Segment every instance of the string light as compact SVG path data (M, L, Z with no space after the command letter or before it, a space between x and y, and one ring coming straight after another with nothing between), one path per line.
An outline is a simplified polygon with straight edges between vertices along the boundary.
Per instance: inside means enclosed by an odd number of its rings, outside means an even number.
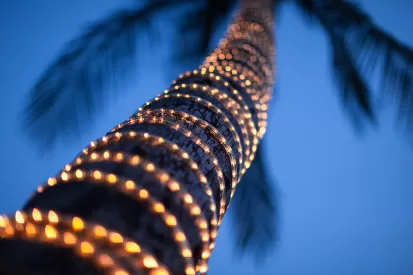
M147 205L149 211L159 216L165 224L171 231L174 235L178 234L185 236L179 224L174 225L167 222L169 217L173 216L161 203L152 197L149 191L139 186L135 181L132 190L129 183L133 180L118 177L114 178L110 177L114 174L109 174L99 171L100 176L96 178L96 171L85 171L77 169L75 171L61 172L60 176L64 173L67 180L63 180L61 176L55 178L57 183L53 186L45 185L43 190L54 187L59 184L72 184L76 182L80 182L85 179L92 183L98 184L109 185L120 192L133 198L138 201ZM207 251L209 250L208 246L209 236L204 228L199 225L204 219L201 213L194 213L193 210L199 208L196 204L186 204L194 217L201 236L208 236L208 238L201 238L204 245L203 251ZM108 159L98 153L96 158L86 158L88 162L95 161L124 161L122 160L130 161L131 156L126 156L120 160L117 158L111 158L112 154ZM72 227L75 232L80 232L87 228L81 218L74 217L72 221ZM179 240L175 239L182 254L190 248L190 247L185 237ZM117 233L113 233L108 235L112 243L117 243L119 244L124 242L124 237ZM184 257L186 265L186 269L194 268L192 256L190 257ZM75 162L78 164L84 163L83 157L78 157ZM147 168L150 163L142 159L141 159L141 163ZM178 198L184 194L179 192L175 192ZM80 178L78 173L76 171L82 171L82 177ZM169 181L162 183L169 187ZM147 173L152 172L146 168ZM201 260L202 265L206 260Z
M166 110L163 113L159 110L150 110L150 113L145 113L145 115L154 118L158 116L167 117L183 121L192 123L200 127L205 130L207 130L210 135L216 139L218 143L222 145L225 152L229 159L231 167L232 183L232 188L231 199L233 195L233 190L235 189L236 185L239 181L239 176L240 176L237 172L236 165L236 161L232 152L233 152L231 148L228 144L226 139L211 125L205 121L200 119L196 117L180 111ZM223 201L221 205L225 205L230 202L225 202ZM218 165L218 162L214 162L215 165ZM175 95L179 97L179 94Z
M210 102L199 97L193 96L189 94L181 93L176 94L169 94L171 95L166 94L158 96L158 100L161 100L169 98L182 98L189 99L196 102L201 105L208 109L212 110L219 118L218 123L224 124L225 128L230 132L230 136L225 140L225 143L231 137L235 140L236 152L239 157L238 160L238 170L240 171L243 167L243 157L242 146L240 138L236 131L235 127L230 121L222 112L219 108ZM134 115L137 116L143 116L148 113L143 112L152 106L150 105L156 101L148 101L148 104L139 112ZM199 122L199 119L191 115L185 118L195 123ZM165 113L168 114L168 112L164 110L160 110L162 111L157 111L161 116ZM150 114L154 114L155 110L152 110ZM174 115L179 114L179 112L174 112ZM220 131L222 136L224 131Z
M186 135L190 131L181 125L177 122L162 119L156 119L156 117L141 117L139 118L130 118L123 124L118 125L113 131L121 130L123 128L127 125L131 126L135 124L144 123L161 124L177 131L185 135L196 144L203 150L203 154L207 156L212 161L213 165L213 171L217 174L218 179L220 194L220 207L218 221L219 225L221 221L225 212L226 206L227 205L225 191L225 182L221 168L218 164L218 161L216 157L213 153L210 147L205 144L201 139L192 135ZM236 180L233 176L233 185ZM123 134L119 135L122 136Z
M178 77L178 80L182 81L191 79L198 76L206 79L220 84L222 88L222 92L223 91L227 93L228 91L224 88L229 86L229 83L221 78L217 78L221 76L219 76L213 73L207 73L205 69L200 71L196 70L192 72L188 72ZM248 103L247 105L245 101L239 93L238 95L234 97L234 98L238 100L240 105L244 106L244 109L248 112L248 116L252 117L252 113L250 109ZM262 113L261 110L261 104L258 100L257 102L258 96L255 103L253 107L255 108L257 113ZM258 124L261 124L259 131L259 136L262 137L262 133L265 133L265 130L263 126L262 122L259 121L259 117L257 117ZM175 85L173 88L178 91L179 87L180 86ZM228 96L232 96L233 92L226 95ZM177 84L177 81L174 81L173 84Z
M253 156L250 157L252 148L252 144L254 144L258 142L255 126L254 122L252 121L250 113L246 113L246 110L242 108L238 103L224 93L219 89L204 85L193 84L189 86L189 90L207 94L217 100L221 105L225 107L229 115L234 117L237 125L241 128L242 135L244 140L244 146L246 147L244 160L248 161L249 159L253 159ZM165 90L164 94L168 94L180 92L182 85L177 85L171 90ZM242 172L242 174L245 172L245 168ZM144 109L142 108L140 111Z
M31 213L27 213L22 211L17 211L13 219L6 216L0 216L0 238L9 239L19 239L31 242L38 242L60 247L72 248L79 257L84 258L92 262L106 274L110 274L116 270L121 270L127 273L115 259L112 254L105 254L91 237L83 236L76 236L67 224L67 219L63 218L59 219L60 223L56 223L55 217L56 213L49 215L37 209L33 209ZM108 265L102 265L98 259L104 255L112 262Z
M254 140L253 144L258 143L258 140L256 140L257 132L255 124L252 120L252 115L248 107L244 101L241 96L236 96L240 103L238 103L231 98L226 94L226 90L223 89L211 88L208 89L208 86L202 86L198 85L203 88L202 89L192 86L192 90L202 91L208 93L215 94L222 99L226 99L231 102L231 103L235 109L231 107L227 108L234 114L238 114L236 113L242 112L245 119L247 119L247 124L249 128L250 134L251 138L252 136ZM190 78L198 75L205 71L199 72L197 69L192 72L188 72L183 75L180 75L178 79L192 79ZM176 85L168 92L176 92L180 89L180 85ZM207 78L211 80L213 79L214 74L210 73ZM237 92L233 89L232 92L234 94ZM223 86L227 82L222 82ZM241 108L242 105L245 108Z
M207 222L203 214L200 212L199 207L192 198L190 194L181 187L177 189L173 187L177 185L181 186L164 171L156 166L151 162L140 156L123 153L106 151L104 152L109 153L109 157L104 157L102 153L95 153L95 157L92 158L91 155L82 155L75 160L77 164L98 162L114 162L116 163L135 166L145 170L154 176L159 182L170 190L184 205L188 213L192 216L199 231L199 236L204 246L203 251L208 253L209 251L208 247L210 239L209 239ZM165 207L160 202L153 202L153 211L158 214L162 214L166 212ZM169 226L178 226L175 216L165 214L165 223ZM128 191L132 191L137 188L136 183L130 180L125 180L125 187ZM145 190L140 190L140 197L147 198L151 196ZM141 159L138 164L132 164L131 160L137 158ZM122 154L122 158L116 157L120 154ZM144 195L142 195L142 191L143 191Z

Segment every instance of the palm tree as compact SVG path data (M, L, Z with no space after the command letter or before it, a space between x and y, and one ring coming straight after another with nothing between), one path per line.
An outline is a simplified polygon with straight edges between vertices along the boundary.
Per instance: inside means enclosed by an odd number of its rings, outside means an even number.
M411 50L379 29L358 7L346 1L320 1L298 0L293 2L299 5L309 18L324 27L333 46L333 68L344 100L356 120L360 118L357 112L360 112L373 122L375 116L370 101L370 92L365 80L371 72L379 56L384 60L383 78L387 89L400 95L401 114L408 118L411 113L411 95L410 65L413 59ZM97 92L101 88L107 72L96 65L92 66L87 61L94 60L104 52L106 55L102 62L109 60L113 63L124 66L133 52L133 39L136 27L145 22L150 14L160 10L171 4L187 4L187 1L153 1L145 7L136 11L118 13L96 25L80 39L72 43L64 55L49 69L35 88L34 96L28 112L32 122L56 113L49 109L73 86L67 84L69 77L74 77L81 101L72 102L66 108L75 108L87 111L93 109L96 104L92 92ZM19 211L12 222L15 227L11 227L10 220L3 219L7 235L12 230L21 230L17 227L24 225L25 235L36 234L36 227L32 227L33 223L46 218L39 209L53 209L63 213L80 215L98 221L123 233L127 232L136 239L143 236L150 239L150 244L144 247L151 250L139 255L140 263L155 263L154 259L149 255L151 252L175 274L181 274L183 264L175 257L178 253L170 254L175 243L164 240L168 234L158 234L163 230L153 230L152 235L147 232L138 237L138 232L130 231L129 218L137 213L145 213L149 217L150 213L125 200L121 195L87 185L75 188L70 185L58 185L56 179L52 178L48 184L57 187L40 190L41 194L32 198L26 206L26 210L38 207L29 213L30 217ZM224 79L228 78L229 86L234 86L239 94L248 93L248 85L258 89L258 93L244 98L252 113L250 118L258 126L259 134L263 134L265 126L266 116L265 112L253 113L256 108L265 111L271 83L272 75L267 73L271 71L271 37L270 27L261 22L262 18L243 13L251 21L257 20L256 24L247 24L240 22L230 27L228 39L221 42L220 47L203 63L205 70L199 69L197 75L183 76L176 82L178 89L190 89L189 96L200 95L201 91L197 91L205 82L205 77L199 74L204 71L207 77L209 69L215 76L220 76ZM133 144L141 157L138 162L142 171L134 171L133 177L143 176L145 182L160 182L171 175L176 179L183 179L183 184L191 182L188 177L188 168L174 170L170 167L161 167L169 173L160 173L156 179L147 176L152 170L159 171L161 157L168 158L167 150L162 154L160 149L152 150L156 146L164 148L159 144L167 144L164 138L154 140L152 136L138 133L144 131L161 134L161 130L149 123L148 118L163 125L162 117L170 115L161 111L141 114L113 131L124 131L109 136L115 140L127 139L126 129L134 129L133 140L139 140L138 144ZM59 182L72 179L81 180L99 179L105 175L101 172L89 174L84 169L98 169L113 172L107 175L106 180L110 183L118 182L118 175L131 175L132 171L126 171L125 165L119 165L126 159L137 162L136 156L125 155L125 147L131 146L130 141L121 146L122 142L111 143L111 141L101 140L93 144L71 165L65 167L66 171L60 174ZM210 200L216 202L215 207L219 214L224 214L228 199L218 194L225 191L227 195L232 193L231 184L237 183L230 177L239 176L230 174L232 164L236 163L238 174L249 166L248 159L255 149L253 139L249 146L246 142L255 132L245 123L246 130L242 131L241 124L233 113L223 106L222 110L228 111L227 117L233 116L232 124L241 127L232 132L233 141L237 131L241 146L236 146L234 141L231 149L239 154L233 162L223 157L222 153L225 148L221 148L217 163L228 163L222 170L224 190L217 185L211 191L212 196ZM232 7L230 1L224 1L223 5L217 1L201 2L200 9L193 13L195 17L188 17L184 25L202 27L199 51L194 51L194 55L205 51L217 22L228 14ZM44 228L47 239L56 239L59 230L70 227L75 231L92 230L90 234L100 233L108 237L109 241L119 241L121 236L113 232L109 234L103 227L85 226L85 221L78 218L64 219L54 211L47 213L48 223ZM196 242L193 233L199 230L200 238L199 243L202 243L202 220L194 225L188 222L188 217L180 217L179 221L185 233L191 232L189 240L197 267L202 271L205 265L197 260L210 252L201 249L201 245L193 246ZM175 101L191 102L192 98L177 95L181 93L172 91L149 104L151 109L166 107L175 111L174 117L178 117L178 111L188 111L188 109L180 109ZM82 254L93 254L95 248L87 240L76 242ZM196 203L202 202L200 188L203 178L199 175L197 189L188 189L189 193L194 196ZM126 252L137 251L137 244L132 241L127 242L123 240ZM209 79L209 85L213 87L217 85L222 91L230 92L223 83L220 87L216 79ZM231 127L207 121L220 129L228 130L226 134L230 137ZM45 124L38 123L34 129L34 133L45 133ZM238 48L245 38L242 33L257 35L257 37L247 37L247 47ZM206 169L202 164L200 156L194 156L195 163L189 165ZM80 69L74 72L66 70L73 67L71 62L81 62ZM201 211L207 219L213 221L210 211L202 206ZM74 125L60 122L59 126L63 133ZM155 203L151 205L156 213L165 211L163 206ZM228 101L233 97L231 106L236 106L238 98L235 94L228 94ZM116 259L120 256L130 269L130 259L113 252ZM49 138L56 136L55 128L48 120L50 132ZM95 160L110 159L118 164L103 164ZM251 224L246 224L245 236L251 236ZM233 69L237 70L234 75L227 76L225 71L228 66L231 73ZM274 2L276 10L288 0ZM68 112L63 107L59 112L62 119ZM107 208L101 207L105 198L110 201ZM121 155L105 152L106 148L112 151L121 151ZM175 162L184 162L183 151L180 158L176 157ZM78 264L76 267L84 270L91 267ZM162 196L157 189L150 192L151 196L155 194ZM184 247L180 247L182 254L190 254ZM77 235L81 239L90 236L86 233ZM181 137L181 146L190 137ZM76 235L64 235L68 240L72 240ZM241 73L245 77L244 86L241 86ZM124 181L125 187L132 186L136 188L132 183ZM61 192L65 192L68 196L63 202ZM104 252L108 251L105 245L98 243ZM151 160L158 166L144 160L142 156ZM173 211L174 205L171 201L168 210ZM212 229L210 236L213 240L216 233ZM187 121L185 127L196 126ZM252 185L241 184L244 190ZM56 256L59 260L68 253L61 252L62 257ZM209 230L214 227L214 222L210 222ZM46 247L41 247L43 253L47 253ZM187 154L192 157L193 151L189 150ZM176 167L188 167L189 161L184 165ZM93 213L97 205L99 206L97 213ZM161 272L162 268L150 270ZM181 176L176 171L185 171ZM270 1L262 0L267 3L269 10ZM164 196L165 200L175 196ZM218 101L211 96L210 101ZM174 182L170 182L171 186L177 186ZM224 131L219 131L224 138ZM171 224L176 220L170 218ZM144 191L143 196L149 196ZM129 213L134 208L134 214ZM196 20L200 24L193 24ZM72 224L65 225L65 221ZM54 226L57 222L60 227ZM53 270L52 265L47 266ZM247 160L242 166L243 160ZM108 217L107 212L112 213ZM244 157L241 162L240 156ZM242 108L237 109L241 112Z

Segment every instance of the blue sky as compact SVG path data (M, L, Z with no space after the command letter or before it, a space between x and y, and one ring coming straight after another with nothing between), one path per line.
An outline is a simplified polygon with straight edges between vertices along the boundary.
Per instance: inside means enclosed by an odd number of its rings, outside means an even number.
M277 53L278 83L276 99L271 107L266 147L268 166L273 177L277 176L281 207L281 235L278 247L266 260L258 264L247 258L236 258L231 247L231 229L226 221L219 232L217 246L213 254L210 268L211 274L264 274L293 275L297 274L338 275L404 275L413 274L413 151L411 143L397 130L392 108L385 108L380 115L381 123L379 128L371 129L361 136L355 133L338 101L328 68L328 49L324 35L304 22L294 8L288 7L283 12L277 35L278 46ZM86 22L99 17L129 1L90 0L86 1L31 1L16 0L0 2L0 80L2 91L0 95L1 127L0 212L11 212L21 206L29 194L44 180L55 173L91 140L103 134L114 125L128 116L140 105L167 87L171 79L171 74L157 75L167 64L164 52L158 57L150 57L151 50L147 49L141 63L146 68L141 77L132 79L120 88L125 92L116 99L113 97L101 113L94 127L81 138L69 144L60 144L51 155L41 157L34 145L22 133L18 126L25 97L29 88L65 42L76 34ZM413 38L411 34L413 2L406 0L365 0L360 2L383 27L413 47ZM156 45L151 51L162 50L163 45ZM177 73L178 68L172 67L171 71Z

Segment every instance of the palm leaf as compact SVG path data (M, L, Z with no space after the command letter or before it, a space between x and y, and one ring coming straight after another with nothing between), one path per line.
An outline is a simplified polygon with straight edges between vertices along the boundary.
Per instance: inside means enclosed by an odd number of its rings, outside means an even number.
M274 187L273 183L269 180L269 176L265 170L265 164L262 151L262 143L258 149L256 157L238 185L230 209L230 214L235 225L231 227L235 229L233 236L238 248L237 252L242 253L252 253L256 259L263 259L263 256L273 247L278 236L278 229L276 226L278 223L278 210Z
M359 111L372 122L375 117L371 89L366 80L370 78L375 70L379 70L381 78L381 98L397 98L399 111L399 118L408 122L408 126L412 129L413 107L413 88L412 84L413 72L413 51L406 45L381 29L359 6L350 1L340 0L296 0L297 5L312 18L318 21L326 31L332 44L333 71L343 98L343 102L346 106L350 106L349 110L353 117L358 117Z
M137 46L136 40L139 30L148 30L150 17L156 12L164 8L169 1L153 1L139 9L129 9L121 10L91 25L78 36L66 44L61 53L40 77L30 92L28 102L23 113L25 117L23 128L43 146L50 148L56 140L83 130L93 119L96 114L97 106L101 108L107 96L108 85L131 72L136 61L135 57Z

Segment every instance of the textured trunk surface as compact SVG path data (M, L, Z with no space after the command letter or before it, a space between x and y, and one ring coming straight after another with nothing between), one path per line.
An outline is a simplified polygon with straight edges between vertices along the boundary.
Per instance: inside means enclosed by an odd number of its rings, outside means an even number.
M206 273L207 262L215 243L217 231L239 181L253 159L259 140L265 132L268 103L271 97L273 74L274 45L273 41L271 0L244 0L220 45L197 70L183 74L162 94L147 103L126 121L118 125L104 137L93 142L57 175L40 187L28 201L22 211L17 211L14 217L0 216L0 274L149 274L153 275Z

